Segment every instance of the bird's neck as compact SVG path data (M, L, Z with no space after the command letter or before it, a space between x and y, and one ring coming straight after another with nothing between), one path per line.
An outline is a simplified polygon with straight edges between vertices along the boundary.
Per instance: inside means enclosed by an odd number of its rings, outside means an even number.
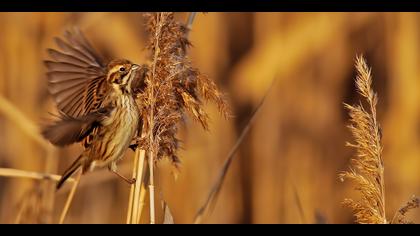
M114 94L117 96L129 96L131 93L131 89L129 85L124 85L116 84L111 85L113 86Z
M132 94L128 91L124 89L119 89L121 90L117 90L113 95L113 99L111 100L115 101L116 104L114 105L121 106L128 106L131 104L128 104L134 101L133 98Z

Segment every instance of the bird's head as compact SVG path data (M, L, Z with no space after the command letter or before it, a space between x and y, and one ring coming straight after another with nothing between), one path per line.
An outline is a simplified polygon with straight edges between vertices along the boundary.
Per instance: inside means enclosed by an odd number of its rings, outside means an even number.
M129 61L124 59L118 59L110 62L107 67L107 80L115 89L124 93L132 93L132 89L131 85L134 78L138 69L140 69L140 66Z

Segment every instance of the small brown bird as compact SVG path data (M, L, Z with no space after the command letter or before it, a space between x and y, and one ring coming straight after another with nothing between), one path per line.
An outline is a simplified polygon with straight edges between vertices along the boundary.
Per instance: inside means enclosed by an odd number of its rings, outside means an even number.
M84 149L80 155L64 173L57 184L57 189L77 170L81 167L83 173L91 171L96 167L106 167L129 183L134 183L136 179L128 179L117 172L117 161L121 159L135 136L139 128L139 111L133 95L133 84L139 84L138 80L145 75L144 68L124 59L113 60L106 65L78 28L64 33L65 40L58 38L54 39L60 50L48 49L48 53L52 59L44 61L47 68L48 88L56 103L60 113L59 118L56 122L45 127L42 132L43 136L56 146L63 146L78 142L82 142Z

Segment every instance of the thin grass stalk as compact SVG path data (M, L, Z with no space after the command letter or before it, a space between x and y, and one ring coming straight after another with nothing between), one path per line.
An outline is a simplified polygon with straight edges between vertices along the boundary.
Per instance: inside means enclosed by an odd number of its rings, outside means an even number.
M301 223L306 224L306 218L304 212L304 211L300 197L297 189L296 186L292 180L291 183L293 191L295 202L297 206L299 213L301 221Z
M241 132L233 147L229 152L226 158L218 177L209 194L204 204L198 210L194 219L194 224L199 224L203 221L205 216L210 214L211 210L216 203L218 194L220 191L229 168L239 148L255 121L268 95L272 89L275 83L276 78L274 78L270 86L257 106L250 118L245 127Z
M72 188L69 194L62 212L60 216L59 223L59 224L63 224L66 216L70 207L72 202L80 180L82 174L82 170L80 168L79 170L74 183L73 184Z

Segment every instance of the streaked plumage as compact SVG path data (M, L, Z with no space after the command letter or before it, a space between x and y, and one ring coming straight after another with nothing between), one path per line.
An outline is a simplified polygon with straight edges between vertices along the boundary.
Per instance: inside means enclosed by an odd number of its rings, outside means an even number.
M64 173L57 185L57 189L81 166L84 173L98 167L107 167L121 177L116 171L116 162L123 157L124 153L129 146L138 129L139 123L139 112L133 96L132 84L139 85L139 75L144 76L145 74L141 67L123 59L114 60L106 65L78 29L67 31L64 35L65 41L56 37L56 42L60 50L48 49L48 52L52 59L45 62L47 68L48 88L54 99L60 112L59 118L55 123L44 128L43 133L44 137L57 146L63 146L78 142L83 142L84 150L76 160Z

